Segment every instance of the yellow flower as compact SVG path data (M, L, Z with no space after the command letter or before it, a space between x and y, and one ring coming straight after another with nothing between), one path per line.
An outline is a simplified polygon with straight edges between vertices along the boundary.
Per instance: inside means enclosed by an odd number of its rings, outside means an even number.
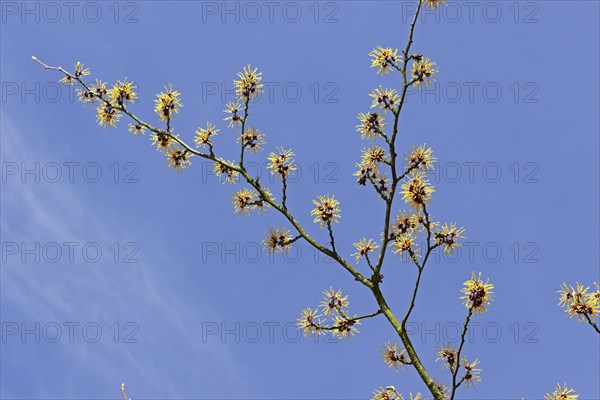
M80 101L85 104L95 102L96 98L96 97L93 91L90 91L78 89L77 90L78 101Z
M323 292L323 300L319 305L322 309L324 315L328 315L331 313L345 313L345 310L349 307L349 303L348 296L344 296L341 290L335 291L331 286L329 289Z
M297 325L298 328L303 330L304 335L307 336L309 333L318 335L322 333L321 326L322 321L320 319L321 315L317 314L318 310L312 310L308 308L301 311L301 316L298 320Z
M262 145L266 143L264 139L265 135L261 133L257 128L248 127L243 134L241 134L239 139L242 141L244 148L248 148L253 154L261 150L262 150Z
M419 214L412 214L408 215L404 209L401 214L395 217L394 223L391 226L389 230L390 232L390 238L394 238L397 236L405 234L413 231L419 226L420 216Z
M574 390L567 387L565 382L562 388L558 383L555 391L551 394L546 394L545 400L576 400L580 397Z
M396 390L394 386L389 386L385 387L381 386L379 390L375 390L373 395L372 400L404 400L402 395ZM411 395L411 400L417 400L421 398L419 397L413 399Z
M245 188L234 193L232 197L232 202L234 206L234 212L242 216L249 214L254 207L256 198L256 193L249 189Z
M117 81L108 91L108 96L109 100L113 105L118 106L123 106L127 102L132 103L136 100L137 96L136 89L133 82L127 82L125 79L123 82Z
M406 233L400 234L397 236L391 244L394 254L402 254L408 252L412 256L417 256L419 249L415 242L416 238L415 234L411 231L407 231Z
M375 176L376 172L378 169L378 165L366 165L362 163L357 163L356 165L358 169L353 175L358 177L357 182L360 185L366 185L367 180L371 177Z
M151 137L153 147L154 146L156 146L157 150L162 152L164 153L168 153L171 149L174 143L174 142L171 136L166 134L153 134Z
M207 122L206 128L198 128L195 132L196 136L194 140L197 147L201 148L207 145L212 146L211 138L217 135L219 131L211 122Z
M78 79L79 78L83 76L87 76L90 75L90 71L89 69L84 67L83 63L77 61L75 65L75 75Z
M182 106L180 98L181 94L177 91L173 90L171 85L167 85L169 86L165 86L165 91L157 94L155 101L155 105L154 110L159 117L160 121L168 121L173 118L174 115L179 112L179 110Z
M425 173L422 171L417 171L408 176L406 181L401 186L403 198L406 203L410 204L412 208L419 210L421 206L429 202L434 191L434 188L430 185Z
M366 256L365 257L379 247L375 242L374 244L372 239L361 238L358 243L353 243L353 246L356 248L357 252L350 255L355 256L357 264L362 256Z
M66 85L73 85L76 81L76 79L72 76L68 74L64 74L66 75L62 78L61 78L59 82Z
M107 95L108 92L106 88L106 83L98 79L97 78L94 84L90 85L90 91L94 93L97 96L102 98L103 96Z
M386 161L385 154L385 150L378 146L372 146L369 148L364 148L362 151L361 161L360 165L376 165L385 161Z
M177 145L176 147L171 148L167 155L167 160L169 167L170 167L176 170L176 172L181 172L183 168L188 168L191 164L190 158L191 154L181 146Z
M583 323L588 322L588 318L592 320L600 313L600 296L598 292L592 293L589 292L589 287L585 287L578 282L575 287L564 284L559 292L560 296L559 303L565 310L570 318L577 316L578 320ZM598 287L597 282L595 287Z
M100 104L96 109L97 118L97 122L100 126L107 127L115 127L119 120L121 116L115 108L109 105L105 104Z
M481 374L481 369L475 368L479 363L478 359L472 362L473 363L468 363L467 359L463 359L463 366L465 370L464 379L465 385L468 389L469 385L474 388L475 382L481 382L480 372Z
M419 146L414 146L410 154L405 157L407 163L409 168L421 168L425 171L429 169L434 170L434 164L437 160L432 154L432 148L426 148L424 143Z
M262 79L262 73L258 72L256 68L252 69L248 64L243 70L243 72L238 73L239 80L234 80L234 85L237 96L245 101L255 99L263 92L262 87L265 86L261 83Z
M227 182L232 184L237 182L239 177L239 173L231 168L224 164L225 162L232 165L236 163L233 161L225 161L219 158L219 161L215 161L213 165L213 171L221 182L223 183Z
M280 228L275 230L269 227L269 232L264 238L263 243L264 247L268 249L269 254L278 252L282 253L288 250L293 239L290 234L290 230L286 228Z
M381 108L384 112L387 110L395 110L399 100L398 95L395 89L384 88L380 87L375 89L369 96L373 98L371 108Z
M282 179L288 177L290 173L296 170L296 167L294 161L294 152L290 149L286 150L282 147L277 148L277 153L271 152L267 158L268 162L267 166L270 171L272 175L275 175Z
M489 278L485 283L481 278L481 272L477 277L473 271L471 279L464 282L464 288L460 291L465 295L460 297L464 302L465 307L470 310L475 314L479 313L480 314L486 311L486 306L490 305L493 296L492 289L495 287L489 283Z
M396 370L404 368L406 364L411 364L407 354L405 350L399 350L398 345L395 341L392 345L389 341L381 351L385 364L389 367L393 366Z
M239 115L241 107L240 103L235 102L231 102L226 105L226 109L222 111L230 115L223 119L229 122L228 128L233 128L241 125L242 121L243 121L243 117Z
M437 357L436 361L443 360L444 362L444 368L448 368L452 372L456 366L457 361L457 352L449 343L441 348L436 352Z
M135 123L137 124L129 124L129 126L128 131L131 132L136 136L139 134L144 134L146 128L142 125Z
M332 331L333 336L337 336L339 340L341 340L346 337L349 339L354 336L358 333L360 333L356 326L356 325L360 325L360 320L356 319L349 319L343 316L336 316L333 326L334 329Z
M451 225L445 224L441 226L441 230L435 232L434 234L435 240L437 245L443 246L444 253L454 254L454 249L461 246L461 243L458 242L458 239L465 239L464 232L465 231L463 227L457 228L455 223L449 224Z
M442 5L443 5L447 4L447 0L423 0L429 9L434 9Z
M315 216L313 222L320 223L320 227L323 228L328 225L334 222L338 222L339 218L341 218L341 211L338 207L340 203L335 199L333 195L327 195L325 196L318 196L318 200L313 200L313 202L316 207L311 211L311 215Z
M368 54L372 59L371 67L378 67L378 74L382 73L386 74L390 72L394 69L399 68L399 59L397 53L399 49L386 48L379 46Z
M381 117L379 113L359 113L358 118L360 122L356 127L357 132L361 133L361 138L366 139L376 139L381 133L385 125L385 123Z
M431 61L429 58L418 55L413 57L414 61L413 60L411 73L414 81L413 85L422 89L423 85L428 86L435 80L434 74L440 71L435 67L435 62Z
M264 197L262 194L258 194L258 198L255 202L255 207L258 211L259 215L266 211L270 205L267 201L268 199L274 201L274 197L271 192L269 188L263 188L263 190L265 194Z

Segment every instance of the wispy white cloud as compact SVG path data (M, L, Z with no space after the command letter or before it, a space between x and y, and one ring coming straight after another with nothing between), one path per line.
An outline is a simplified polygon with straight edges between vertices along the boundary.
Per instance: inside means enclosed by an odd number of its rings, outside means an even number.
M1 272L3 321L7 315L20 321L72 321L75 316L83 321L113 321L126 314L140 325L140 343L129 345L104 340L97 346L76 342L65 346L64 360L59 356L56 363L72 365L71 378L76 380L77 366L92 365L95 381L109 384L108 394L121 383L114 381L114 370L126 371L146 393L176 398L182 396L175 377L185 376L187 364L194 364L195 375L211 374L216 370L239 379L240 375L231 361L230 355L224 346L212 346L201 343L197 315L216 317L217 311L211 308L209 300L197 304L188 304L180 299L177 288L168 285L170 271L163 265L182 263L159 246L145 246L144 251L144 264L124 271L111 268L86 267L83 272L79 266L36 265L15 263L3 265ZM99 242L111 243L117 231L122 236L136 237L147 243L153 243L156 239L145 235L142 228L131 227L115 218L90 218L85 211L93 207L72 186L56 184L22 184L17 180L3 184L1 229L3 242L30 243L41 240L72 241L82 243L92 236ZM35 160L44 154L43 142L29 140L13 119L3 113L2 118L2 158L4 162L14 160ZM81 387L70 387L70 393L56 392L57 387L67 389L69 384L27 387L23 393L3 379L2 395L16 398L33 395L42 398L73 396L98 397L97 393L80 393ZM10 342L3 344L3 368L25 368L34 372L36 366L24 366L21 350L25 349L16 345L12 348ZM186 360L175 366L168 356L173 350L186 355ZM96 298L90 297L85 293L102 294ZM199 386L194 393L202 392Z

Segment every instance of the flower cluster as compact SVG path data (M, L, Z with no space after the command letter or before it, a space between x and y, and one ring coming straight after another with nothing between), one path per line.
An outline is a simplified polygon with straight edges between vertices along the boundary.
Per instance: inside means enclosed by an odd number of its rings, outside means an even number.
M458 361L457 358L457 350L448 344L438 350L436 353L437 356L436 361L440 361L440 360L444 362L444 368L448 368L451 372L455 370Z
M332 327L332 334L340 340L344 339L346 337L349 339L359 333L358 328L357 330L356 325L360 325L360 321L354 318L350 318L346 316L339 315L335 317L335 320Z
M260 215L269 205L265 197L261 194L247 188L244 188L234 193L232 197L232 203L234 207L234 212L242 216L250 214L250 211L257 209ZM265 188L265 194L271 199L272 197L269 190Z
M396 216L393 223L389 229L389 238L394 239L399 236L409 233L415 230L420 226L421 217L420 213L408 214L403 210L400 215Z
M116 108L109 104L105 103L98 106L96 110L97 122L100 126L105 127L115 127L118 122L119 122L121 115Z
M434 9L442 5L443 5L447 4L447 0L423 0L429 9Z
M167 160L169 167L174 168L177 172L181 172L182 169L187 168L191 165L190 159L191 155L188 151L179 145L172 147L169 151L167 155Z
M357 132L361 134L361 138L365 139L375 139L381 134L384 127L385 123L380 114L375 112L370 112L368 113L359 113L358 118L360 123L356 127Z
M385 387L381 386L380 389L374 391L374 396L373 394L372 400L404 400L404 397L396 390L394 386L389 386ZM423 395L419 392L414 395L411 392L409 395L409 400L421 400Z
M434 187L430 184L424 171L415 171L408 176L402 184L401 191L404 201L417 210L419 210L422 206L426 204L431 200L431 196L434 191Z
M99 98L104 100L104 96L108 94L108 91L106 87L106 83L102 82L103 81L97 79L95 83L91 84L88 89L83 90L81 89L77 89L78 96L78 100L85 104L89 103L93 103Z
M566 383L561 387L560 382L556 388L554 392L545 396L545 400L577 400L579 397L574 390L567 387Z
M433 156L431 148L426 148L424 143L420 145L413 147L412 151L405 157L405 159L408 165L408 169L420 169L424 171L430 170L434 170L434 163L438 160Z
M213 171L218 178L222 183L236 183L239 178L239 173L226 164L232 165L236 163L233 161L227 161L220 159L213 164Z
M248 64L243 70L243 72L238 73L239 80L234 80L234 85L237 96L245 101L254 100L264 91L262 89L264 85L261 83L262 79L262 73L258 72L257 68L252 69Z
M481 380L480 374L482 370L475 367L479 364L478 360L472 361L474 362L469 363L465 357L462 360L465 371L463 377L465 385L468 389L469 385L474 388L476 382L480 382Z
M461 291L463 294L462 299L466 308L470 310L474 314L486 312L486 306L490 305L493 293L492 294L493 285L489 283L489 278L485 283L481 278L481 272L477 277L473 271L471 279L464 282L464 287Z
M399 68L399 62L398 49L386 48L379 46L373 50L368 54L372 58L371 67L378 67L378 74L382 73L386 74L394 70Z
M264 139L265 135L259 132L259 130L255 128L248 127L243 134L240 135L240 139L244 148L248 148L253 154L263 149L261 146L265 143Z
M145 129L146 129L143 125L136 123L134 124L129 124L129 126L128 131L133 133L134 136L137 136L139 134L145 134Z
M465 239L464 232L465 231L463 227L457 228L455 223L449 224L451 225L446 224L442 225L439 230L434 232L434 238L438 246L442 246L444 253L454 254L454 250L462 245L457 239Z
M212 147L212 143L211 139L218 135L219 129L216 129L215 125L209 122L207 122L206 128L198 128L195 132L196 137L195 137L194 141L197 147L201 148L207 146Z
M384 88L380 87L375 89L369 96L373 98L371 108L378 108L385 112L385 111L390 110L395 111L397 104L398 106L399 99L398 95L395 89Z
M600 313L600 282L595 282L596 292L589 292L590 288L578 283L574 286L563 284L558 293L560 294L559 303L571 319L575 315L581 323L593 321Z
M81 78L81 77L90 75L90 71L89 69L84 67L83 63L77 61L75 65L75 75L77 78Z
M239 115L241 107L240 103L235 102L231 102L226 105L226 110L222 111L229 115L223 120L229 121L228 128L234 128L241 125L242 121L243 121L243 117Z
M286 228L282 228L276 229L269 228L269 233L264 237L263 242L264 247L268 249L268 254L279 252L283 253L289 249L291 244L294 239L290 236L290 230Z
M315 335L320 335L323 331L321 315L319 314L317 309L313 310L309 308L307 308L303 310L302 309L300 318L298 319L297 326L298 328L303 330L304 335L307 336L309 333Z
M323 299L319 304L318 309L313 310L309 308L301 311L301 316L298 320L297 327L303 330L305 335L309 333L319 335L329 330L334 336L341 340L346 337L349 338L358 333L357 325L361 325L358 317L351 317L347 315L349 305L348 296L343 295L341 290L335 290L331 287L323 293ZM330 322L321 317L328 317Z
M389 367L394 367L396 370L404 368L407 365L411 364L410 360L405 350L400 350L397 343L395 341L392 345L389 341L381 351L381 353L384 359L384 363Z
M333 195L328 195L324 196L318 196L318 200L313 200L314 205L317 206L310 212L314 217L313 222L320 223L320 227L323 228L328 225L330 226L333 222L338 222L339 218L341 218L341 211L338 207L340 203Z
M400 254L408 253L412 258L417 257L419 252L419 248L416 242L417 237L413 231L407 231L406 233L402 233L395 237L393 242L391 244L394 254Z
M174 115L178 113L182 105L180 97L181 96L180 92L173 90L172 85L167 85L169 86L165 86L165 91L160 93L156 95L154 111L158 115L160 120L164 122L172 119Z
M373 243L373 239L361 238L358 242L353 244L357 251L357 252L351 255L355 257L357 264L361 258L364 257L368 258L368 254L379 248L379 244Z
M163 133L158 133L151 136L152 144L154 146L156 146L157 150L167 154L171 149L174 143L173 136Z
M421 55L413 55L412 57L413 61L411 70L413 85L421 88L424 86L429 86L435 79L435 73L439 72L439 69L436 68L435 63L428 58Z
M64 84L71 85L76 83L80 84L82 88L77 89L77 97L83 104L94 103L97 99L100 103L96 109L96 120L99 125L103 127L115 127L121 117L120 111L124 109L125 103L131 103L135 101L137 96L135 83L126 81L118 81L108 90L106 84L100 80L88 86L80 79L86 76L90 75L90 70L84 67L82 63L78 61L75 65L74 74L65 73L65 76L59 81ZM135 134L143 133L143 128L140 124L140 129L136 130L128 129Z
M275 175L281 179L286 179L292 172L296 170L296 166L294 160L294 154L291 149L287 150L282 148L278 148L276 154L275 152L271 152L267 159L268 161L267 167L270 171L272 175Z
M384 149L378 146L370 146L372 147L362 149L361 161L357 165L358 169L353 175L358 177L357 183L361 185L366 185L367 180L371 182L379 193L383 196L387 195L390 188L389 180L385 173L381 171L380 166L381 163L389 163Z
M362 152L361 161L360 165L377 166L378 164L386 161L386 154L384 149L379 146L373 146L363 149Z
M72 85L81 77L90 75L90 71L89 69L84 67L84 66L81 62L77 61L75 64L75 70L74 75L73 75L66 73L64 77L60 80L60 82L66 85Z
M323 292L323 299L319 305L322 309L323 315L328 315L334 313L345 313L349 307L349 303L348 296L344 296L341 290L335 291L331 286L329 289Z
M127 80L122 81L124 82L118 81L107 91L109 101L114 105L121 107L126 103L133 103L137 98L136 87L133 82L127 82Z

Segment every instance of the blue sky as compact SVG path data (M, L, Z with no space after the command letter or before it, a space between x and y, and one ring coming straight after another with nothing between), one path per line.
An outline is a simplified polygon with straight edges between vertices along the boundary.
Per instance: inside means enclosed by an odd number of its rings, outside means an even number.
M327 240L309 216L313 196L334 192L340 200L343 216L336 233L343 254L352 254L351 243L363 236L378 237L383 211L372 192L354 183L353 170L363 144L355 130L356 114L368 110L372 88L397 84L398 76L377 77L367 54L376 45L404 47L412 1L274 2L202 2L198 1L74 2L72 8L58 2L2 2L1 39L2 268L0 272L2 325L0 397L10 399L117 399L121 382L126 382L131 398L214 399L365 399L380 385L393 385L407 393L425 389L412 369L397 373L383 364L378 350L395 335L384 318L363 321L358 338L340 343L297 339L292 324L302 308L316 305L329 285L348 292L355 313L375 312L374 299L337 265L326 262L302 243L285 258L256 252L267 227L284 225L276 214L241 218L233 214L229 199L233 187L219 184L199 159L183 174L174 174L145 137L131 137L124 123L110 131L97 127L93 108L74 103L69 90L55 84L60 76L30 61L33 54L51 65L70 66L79 59L92 69L92 76L111 82L125 77L138 83L141 100L134 110L150 122L159 123L152 111L152 98L168 82L181 91L184 107L175 120L175 130L190 140L194 129L210 120L221 128L218 150L230 159L238 152L233 133L220 119L235 73L248 63L261 68L270 91L252 108L251 123L267 133L266 153L281 145L294 148L302 174L289 189L289 206L315 237ZM567 382L585 399L599 399L599 340L591 328L567 319L557 305L556 292L563 281L591 283L598 279L599 3L592 1L501 2L453 2L446 11L427 14L417 27L413 49L434 59L442 72L429 92L412 94L401 118L399 148L402 153L426 141L440 161L432 210L433 218L465 225L468 245L456 259L443 258L429 265L411 325L415 345L429 371L446 382L448 373L433 361L436 348L455 337L455 324L463 322L465 311L458 298L461 284L476 269L494 282L496 298L489 312L477 318L465 355L481 360L483 383L461 395L465 399L541 398L559 382ZM383 287L394 310L404 311L415 269L390 255ZM251 158L264 175L264 153Z

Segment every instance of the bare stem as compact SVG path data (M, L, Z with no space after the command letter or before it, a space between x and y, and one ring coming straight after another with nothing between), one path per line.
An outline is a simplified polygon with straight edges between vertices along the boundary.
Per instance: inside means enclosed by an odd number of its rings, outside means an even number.
M472 308L469 309L467 316L464 323L461 335L461 340L456 356L456 363L455 367L452 371L452 388L450 400L454 400L456 391L464 381L464 377L459 381L457 383L457 378L458 372L460 368L461 354L465 341L466 334L470 320L473 314Z
M590 316L586 313L584 315L589 324L594 328L596 332L600 334L600 329Z

